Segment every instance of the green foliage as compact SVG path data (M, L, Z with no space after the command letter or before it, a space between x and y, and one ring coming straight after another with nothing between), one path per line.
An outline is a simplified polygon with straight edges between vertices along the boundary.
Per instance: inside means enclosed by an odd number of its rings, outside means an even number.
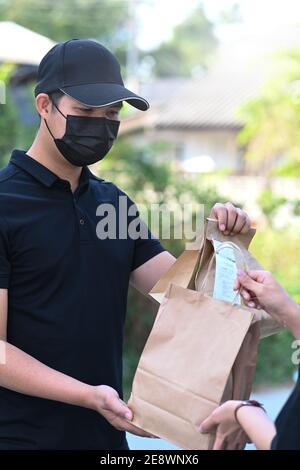
M272 169L271 171L271 175L274 176L291 177L300 178L300 159L296 155L295 158L291 157L286 157L285 161L277 167Z
M9 87L7 87L6 94L6 103L0 106L0 168L6 165L9 159L11 153L13 148L28 149L33 140L36 130L35 126L22 123L18 115L17 110L10 93ZM32 99L32 107L33 105L33 92L30 86L25 89L28 95L28 97ZM1 76L1 67L0 69L0 78Z
M106 179L111 180L117 184L124 190L139 204L147 206L152 203L157 204L168 203L169 207L173 205L180 205L185 202L205 206L207 216L212 206L216 202L220 200L220 197L212 186L207 186L201 178L196 181L184 176L177 168L174 162L170 162L167 157L169 148L169 144L162 142L156 142L150 145L144 146L133 146L127 140L120 138L115 144L107 158L100 162L99 169L100 175ZM163 240L164 245L173 253L177 255L184 248L184 240L173 240L172 242L168 240ZM172 219L172 228L176 222Z
M162 77L175 76L190 76L196 70L207 66L212 53L217 45L216 37L214 36L212 23L208 20L202 6L198 6L185 21L174 28L173 35L171 39L163 43L155 50L151 54L155 60L155 74Z
M300 304L300 265L296 261L296 256L299 250L300 236L299 231L294 227L282 230L274 230L269 227L263 230L258 230L251 246L251 251L256 258L260 261L264 268L272 272L280 283L295 300ZM292 352L291 345L293 341L292 335L288 331L284 331L279 334L261 340L259 348L259 355L256 376L256 384L277 383L283 383L291 380L293 371L296 369L291 360Z
M274 220L274 215L276 212L283 204L287 203L287 199L284 197L278 196L273 193L271 189L265 189L260 195L258 199L258 202L263 212L267 218L269 223L272 224L272 220Z
M298 217L300 216L300 200L296 200L294 203L294 215Z
M269 187L262 191L257 201L259 205L267 219L268 223L270 227L276 226L276 219L281 208L285 208L291 212L296 218L300 216L300 199L289 199L276 194Z
M264 384L281 384L291 381L296 367L292 362L291 358L294 351L291 347L294 340L290 332L286 330L260 341L258 353L259 353L255 380L255 385Z
M300 264L296 262L300 243L300 234L298 228L292 226L279 230L275 230L270 227L262 230L258 230L251 246L251 251L265 268L273 273L277 279L294 299L300 303Z
M132 191L139 196L139 199L144 199L143 194L147 187L153 190L158 198L161 196L170 183L171 175L168 164L158 158L158 155L165 150L165 144L161 143L156 143L145 147L134 147L125 139L118 139L111 151L108 158L101 162L101 174L105 175L113 181L119 181L121 186L124 186L129 192Z
M88 37L93 38L111 38L118 27L122 27L127 17L128 2L123 0L66 0L62 1L58 0L1 0L0 5L0 20L13 21L23 26L33 30L54 40L61 41L72 38L74 34L78 37L84 38Z
M239 117L246 123L238 138L240 145L247 145L246 157L249 169L256 170L269 174L274 168L283 173L291 176L293 168L297 168L296 175L299 175L300 151L300 136L299 132L300 118L300 54L299 50L277 54L276 59L277 67L269 81L264 88L261 95L245 104L239 110Z
M128 34L126 29L128 18L128 0L52 0L0 0L0 20L13 21L36 32L46 36L58 42L74 38L89 38L98 40L114 51L123 66L126 60L126 50L128 38Z
M6 164L8 159L9 154L11 151L11 144L15 137L17 132L17 114L12 102L9 94L7 90L7 85L11 74L14 69L14 66L10 64L4 64L0 66L0 81L4 83L6 89L5 94L6 100L5 104L0 104L0 168Z
M12 143L15 139L17 134L17 120L16 111L12 103L9 95L7 93L6 102L4 105L0 104L0 168L4 166L7 162L12 149Z

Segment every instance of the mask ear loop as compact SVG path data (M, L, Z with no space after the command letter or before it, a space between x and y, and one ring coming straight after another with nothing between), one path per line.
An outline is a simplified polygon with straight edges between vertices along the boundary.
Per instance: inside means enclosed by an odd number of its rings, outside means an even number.
M53 139L54 140L56 139L50 129L46 119L44 117L44 121L49 132ZM67 118L59 109L55 103L53 103L54 106L61 115L67 120Z
M54 102L53 104L54 106L61 115L66 119L68 118L61 112L61 111Z
M44 117L44 121L47 128L49 132L53 139L54 141L55 139L55 138L53 134L50 129L46 119Z

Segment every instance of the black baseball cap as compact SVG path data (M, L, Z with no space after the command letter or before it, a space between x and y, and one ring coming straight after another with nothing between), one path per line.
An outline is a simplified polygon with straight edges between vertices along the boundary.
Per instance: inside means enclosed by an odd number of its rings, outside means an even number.
M38 80L35 89L35 97L40 93L51 93L59 90L85 105L92 107L98 107L111 105L123 101L127 102L136 108L145 111L149 108L149 103L143 98L125 88L121 75L120 65L117 59L109 50L99 43L92 40L72 39L56 45L44 56L39 66L38 73Z

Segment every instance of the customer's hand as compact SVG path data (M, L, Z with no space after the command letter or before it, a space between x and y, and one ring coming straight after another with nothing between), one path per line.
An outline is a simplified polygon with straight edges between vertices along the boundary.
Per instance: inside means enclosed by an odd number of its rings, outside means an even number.
M133 414L125 402L120 399L118 392L109 386L101 385L102 386L93 387L93 408L97 411L115 428L121 431L125 431L138 436L152 438L157 437L142 430L135 426L130 422L133 418Z
M297 314L299 310L299 324L300 322L300 308L280 285L271 273L263 270L257 270L246 273L242 271L239 272L234 286L235 290L240 289L241 294L248 306L259 309L263 308L278 321L284 324L289 322L290 317Z
M249 440L243 429L235 418L235 410L241 402L240 401L230 400L225 403L214 410L208 418L202 422L199 431L202 433L210 433L215 432L216 435L213 450L242 450Z

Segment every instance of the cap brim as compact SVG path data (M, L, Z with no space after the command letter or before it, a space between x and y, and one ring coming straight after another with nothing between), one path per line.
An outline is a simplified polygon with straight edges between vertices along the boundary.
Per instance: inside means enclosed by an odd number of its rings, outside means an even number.
M100 107L112 105L119 102L124 101L128 102L131 105L140 110L145 111L150 108L148 101L132 92L121 85L108 83L95 83L93 84L85 85L67 86L60 88L62 92L87 106L94 107Z

